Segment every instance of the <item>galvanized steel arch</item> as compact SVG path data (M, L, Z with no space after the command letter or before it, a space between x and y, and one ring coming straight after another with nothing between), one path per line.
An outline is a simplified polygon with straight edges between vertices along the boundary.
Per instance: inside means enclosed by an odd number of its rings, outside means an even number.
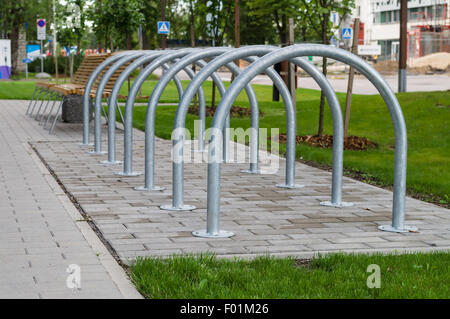
M125 109L124 138L124 156L123 171L115 173L118 175L125 176L135 176L141 173L132 171L132 127L133 117L132 110L135 98L136 98L137 92L144 81L152 72L162 64L175 60L193 51L202 50L200 49L188 48L190 49L174 50L168 53L167 50L164 55L157 58L144 68L134 82L131 90L133 94L130 93L127 102ZM218 87L223 86L222 82L218 76L214 74L213 79ZM204 101L200 101L200 107L204 106ZM199 99L203 99L203 94L199 94ZM186 67L184 70L189 73L190 69ZM202 88L197 91L202 93Z
M338 100L331 86L324 75L319 71L309 62L296 58L293 62L310 74L319 84L325 93L332 111L336 142L333 149L333 181L332 200L333 206L339 206L349 204L342 202L342 148L339 154L340 145L343 146L343 125L342 116ZM208 66L199 72L196 77L188 86L179 105L175 119L174 130L185 127L185 119L187 112L187 108L195 90L207 77L209 73L214 71L218 68L226 63L239 59L245 59L250 55L263 55L278 49L277 47L269 46L248 46L225 53L211 61ZM286 183L278 186L292 188L296 187L295 180L295 147L296 125L295 115L290 94L280 77L272 68L268 68L266 72L278 86L279 89L282 94L287 114L287 128ZM177 163L173 162L173 197L172 199L174 207L183 205L183 163ZM174 146L180 141L173 141ZM184 147L180 143L180 151Z
M220 216L220 161L214 156L214 145L218 144L217 132L224 125L226 116L234 100L245 85L260 72L275 63L301 56L320 56L334 59L350 65L366 76L371 83L375 86L383 98L390 112L394 127L395 135L394 189L393 200L393 210L392 225L379 227L383 230L402 232L409 231L410 227L404 225L405 211L407 141L406 127L401 108L391 88L376 70L356 55L343 50L324 45L312 44L290 46L280 49L266 55L245 69L237 79L229 87L225 96L220 102L211 127L217 130L211 134L210 142L213 146L209 148L207 207L207 229L193 232L194 235L204 237L226 237L234 235L229 232L220 230L219 222Z
M124 56L135 53L137 51L126 51L124 52L120 52L108 58L101 63L97 67L90 76L86 84L83 97L83 138L82 145L89 145L89 135L90 105L90 96L91 90L97 78L105 68L106 68L112 63L118 60Z
M141 51L139 52L135 52L131 54L122 57L112 65L106 72L101 79L99 84L97 87L94 106L94 150L91 154L102 154L101 132L102 128L101 121L101 107L103 96L103 92L107 84L110 79L118 69L127 63L140 57L145 54L145 51Z
M110 125L110 123L115 123L115 107L120 89L123 84L130 75L139 67L144 64L152 61L158 57L164 54L162 51L150 51L134 61L121 73L114 86L109 99L108 116L108 160L101 162L105 164L117 164L121 162L116 160L116 148L115 125ZM183 88L181 82L178 77L174 77L173 79L177 88L178 94L180 100L183 93ZM139 89L134 92L133 85L128 95L136 96ZM169 70L169 65L163 63L162 67L166 70ZM199 92L199 96L203 96L199 99L204 100L204 96L203 92ZM135 99L134 97L133 102L133 104Z
M172 66L168 72L160 79L153 92L148 104L147 113L149 115L146 119L146 129L145 168L145 186L138 189L151 190L160 189L162 188L155 188L154 181L154 139L155 119L154 117L158 101L170 79L177 74L180 70L193 63L198 63L203 67L207 64L201 59L219 55L230 50L229 48L210 48L191 53L182 58ZM245 87L245 88L249 98L252 111L252 114L259 113L255 94L250 84ZM227 66L235 75L239 75L240 69L233 63L229 63ZM217 86L221 95L225 94L225 86L221 83ZM199 135L199 140L203 141L203 128ZM201 125L204 126L205 121L203 116Z

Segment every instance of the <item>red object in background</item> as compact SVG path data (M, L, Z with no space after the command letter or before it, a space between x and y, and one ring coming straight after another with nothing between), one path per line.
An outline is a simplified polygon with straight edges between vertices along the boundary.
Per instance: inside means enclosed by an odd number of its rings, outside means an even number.
M364 43L364 23L362 22L360 22L358 38L358 43L359 45L363 45Z
M358 36L358 45L364 45L364 23L360 21L360 24ZM353 22L350 26L353 31L354 29L354 25Z

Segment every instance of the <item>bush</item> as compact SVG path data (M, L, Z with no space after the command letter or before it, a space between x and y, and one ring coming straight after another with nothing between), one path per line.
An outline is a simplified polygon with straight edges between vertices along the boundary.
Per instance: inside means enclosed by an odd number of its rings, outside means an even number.
M58 74L65 74L70 75L70 68L69 57L62 56L58 56ZM51 74L55 74L55 65L54 61L53 56L44 58L44 72ZM36 59L31 63L29 64L28 68L29 72L34 72L39 73L41 66L41 59ZM81 54L74 57L74 74L85 57Z

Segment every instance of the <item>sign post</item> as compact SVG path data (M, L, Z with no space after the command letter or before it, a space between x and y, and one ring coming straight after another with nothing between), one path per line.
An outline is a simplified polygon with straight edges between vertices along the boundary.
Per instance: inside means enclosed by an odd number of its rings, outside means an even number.
M44 19L37 19L37 38L40 42L41 66L41 72L44 72L43 61L43 56L42 58L43 50L43 40L47 39L46 38L46 20Z
M162 49L166 49L167 47L167 42L166 38L170 31L170 22L166 21L158 21L157 24L157 33L162 35L161 41L161 45Z
M26 78L28 81L28 64L32 62L33 61L29 58L26 58L22 60L23 61L21 62L26 64Z
M350 67L349 73L348 86L346 98L346 104L344 116L344 138L348 137L348 129L350 117L351 105L353 85L354 75L354 68ZM352 53L356 53L358 45L358 41L360 22L359 18L356 18L354 22L354 33L353 42L351 50ZM349 33L351 39L351 28ZM344 37L344 30L343 35ZM345 139L344 142L345 144Z

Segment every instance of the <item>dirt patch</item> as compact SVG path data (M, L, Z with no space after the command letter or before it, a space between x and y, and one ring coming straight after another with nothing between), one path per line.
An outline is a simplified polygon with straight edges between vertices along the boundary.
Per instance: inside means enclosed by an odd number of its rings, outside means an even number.
M316 135L308 135L304 136L296 136L296 144L303 143L312 146L320 148L331 148L333 145L333 135L324 135L320 136ZM370 148L377 148L378 144L364 137L353 136L349 136L344 139L344 149L347 150L362 151L366 150ZM286 142L286 134L279 134L279 142L285 144Z
M233 105L230 111L231 117L243 117L250 116L251 114L251 109ZM199 111L199 106L193 106L189 107L188 112L190 114L198 115ZM206 107L206 115L207 117L214 116L216 109L211 107ZM261 117L263 117L263 114L260 110L259 115Z
M441 71L445 71L449 69L450 67L450 53L444 52L438 52L440 53L435 53L431 54L418 58L414 59L411 66L414 68L421 68L426 67L433 70Z
M444 52L435 53L418 58L412 60L412 62L408 64L407 71L410 73L425 74L446 73L450 72L450 53ZM398 67L399 61L385 60L373 64L373 67L379 72L383 74L398 74Z
M307 268L307 269L311 268L312 264L312 259L299 259L295 260L295 264L294 267L297 268Z

